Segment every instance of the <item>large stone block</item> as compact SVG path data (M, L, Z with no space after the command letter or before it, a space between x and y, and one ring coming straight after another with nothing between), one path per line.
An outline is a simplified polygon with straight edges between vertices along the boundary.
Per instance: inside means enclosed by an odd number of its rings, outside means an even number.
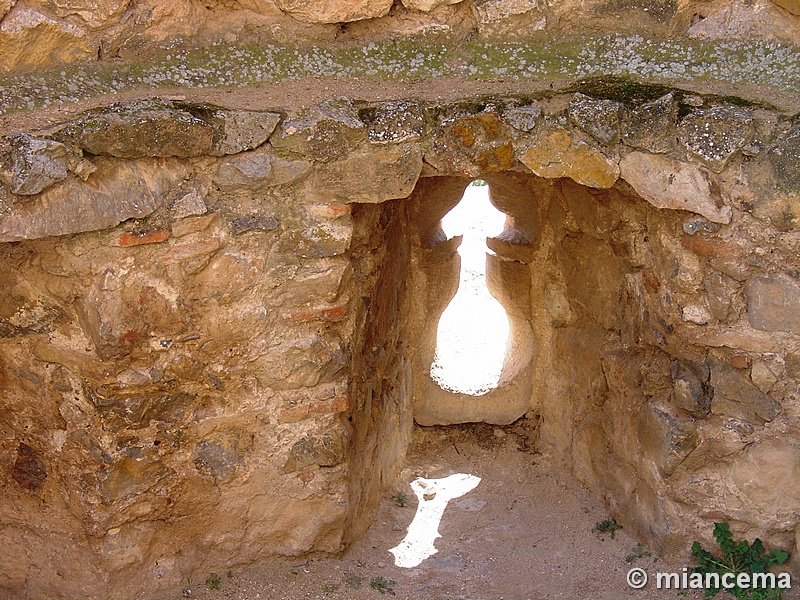
M52 7L56 15L62 18L75 17L80 18L88 29L94 30L109 26L115 20L120 18L131 3L131 0L49 0L46 4Z
M631 110L625 110L623 115L622 126L624 142L629 145L656 153L665 153L672 149L675 137L674 133L678 110L678 106L673 94L669 93L658 99Z
M767 331L786 331L800 335L800 285L793 279L784 275L776 276L761 276L750 279L745 285L745 290L748 300L748 318L752 327Z
M86 113L68 124L53 136L60 140L70 142L95 155L109 155L124 158L159 157L188 157L209 154L214 147L214 132L211 125L187 111L175 108L171 104L151 99L114 104Z
M669 408L650 405L646 405L640 412L637 434L639 441L645 451L655 463L660 474L665 477L671 476L684 460L700 444L700 437L695 420L670 413Z
M265 142L270 136L281 119L281 115L273 112L242 110L230 110L211 105L201 104L186 104L176 103L175 108L184 108L192 114L210 124L214 131L213 147L209 154L218 156L238 153L256 148Z
M727 107L714 107L708 110L696 111L686 116L681 122L678 129L680 141L693 155L715 172L721 172L732 155L745 147L754 133L754 117L749 110Z
M0 147L0 178L10 189L12 193L19 195L34 195L67 177L71 154L68 148L62 144L51 140L35 138L24 134L8 138L6 148Z
M18 205L0 218L0 242L37 238L97 230L113 227L125 220L132 218L141 218L149 215L164 203L170 188L185 175L185 168L172 162L155 161L131 161L120 163L97 160L98 169L87 182L71 179L46 190L33 201Z
M338 428L326 433L304 437L295 443L283 468L284 472L294 472L311 465L332 466L339 464L345 459L349 437L343 429Z
M349 22L385 16L393 4L393 0L357 0L343 2L339 0L275 0L278 6L293 17L301 21L312 23L336 23Z
M271 143L278 153L287 158L309 157L315 160L325 162L340 159L366 139L368 134L366 126L359 117L356 105L347 97L337 97L325 101L308 109L298 116L284 121L279 131L272 136Z
M443 173L455 173L473 177L487 173L499 172L511 169L515 162L513 143L505 125L494 112L484 112L476 115L449 116L442 120L433 144L434 156L426 156L426 160Z
M146 492L173 472L161 460L154 450L137 457L125 456L111 466L99 472L98 477L100 496L106 505L129 500Z
M192 452L192 459L198 471L205 475L213 477L216 482L226 482L231 480L235 475L237 468L241 467L248 452L252 450L254 434L237 427L231 427L205 437L196 444Z
M4 57L0 63L0 71L6 73L59 63L95 59L98 47L87 36L84 30L67 22L54 20L42 13L30 8L23 8L12 13L0 23L0 56Z
M711 382L714 392L711 413L727 416L757 425L761 424L765 421L772 421L778 414L781 408L780 404L757 388L747 376L738 371L720 364L712 366L711 375Z
M422 169L422 152L418 145L399 145L351 155L344 160L319 165L314 173L312 192L317 198L342 202L377 203L392 199L408 197L413 190Z
M750 445L742 457L733 464L730 471L731 480L753 505L758 507L758 518L770 519L777 515L782 521L787 519L785 527L791 529L797 525L800 512L800 449L797 444L798 434L797 429L792 429L780 439L772 438Z
M608 145L616 141L619 135L622 105L616 101L601 99L595 99L577 92L570 101L568 109L568 116L570 121L602 143Z
M568 177L580 184L595 188L611 188L620 176L620 168L618 164L599 150L582 141L576 139L566 130L557 126L543 133L532 145L522 152L519 160L536 174L546 178Z
M312 166L310 162L299 160L287 160L279 157L267 146L254 151L242 153L226 159L221 162L214 177L214 181L218 187L224 191L249 190L257 190L267 187L292 184L302 180L307 177L312 170Z
M731 221L732 208L723 204L708 173L699 166L679 161L668 157L635 151L625 156L619 163L621 176L646 200L658 208L666 208L691 211L702 215L711 221L726 224Z

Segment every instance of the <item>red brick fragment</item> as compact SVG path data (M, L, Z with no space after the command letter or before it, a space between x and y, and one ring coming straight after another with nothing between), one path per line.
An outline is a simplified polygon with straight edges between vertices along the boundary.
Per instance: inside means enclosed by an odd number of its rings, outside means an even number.
M162 227L142 232L126 232L121 235L118 241L118 245L126 247L142 245L162 242L166 240L170 237L170 232Z
M346 303L341 305L312 308L300 311L291 312L285 315L284 319L289 322L296 324L303 323L311 321L336 322L343 320L346 316L348 311L348 307Z
M749 365L749 361L747 356L741 355L736 355L731 358L731 366L736 369L746 369Z
M692 251L709 258L740 258L744 257L745 253L744 249L739 245L735 243L709 239L697 236L683 235L680 241L684 247Z

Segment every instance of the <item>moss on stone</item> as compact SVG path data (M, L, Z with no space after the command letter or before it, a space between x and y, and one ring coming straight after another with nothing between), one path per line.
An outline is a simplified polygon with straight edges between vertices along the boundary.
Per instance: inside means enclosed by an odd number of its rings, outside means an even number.
M60 66L31 73L0 78L0 115L92 98L98 95L136 89L238 87L311 77L342 77L415 82L448 77L481 80L502 78L510 81L581 80L573 88L588 94L615 97L626 103L637 103L686 82L737 84L770 88L780 92L800 92L800 54L792 45L767 42L734 42L716 43L694 40L649 40L636 35L599 38L576 37L555 42L536 41L498 42L448 40L440 36L419 36L360 45L296 48L265 45L221 45L192 49L163 48L162 54L128 64L98 63Z

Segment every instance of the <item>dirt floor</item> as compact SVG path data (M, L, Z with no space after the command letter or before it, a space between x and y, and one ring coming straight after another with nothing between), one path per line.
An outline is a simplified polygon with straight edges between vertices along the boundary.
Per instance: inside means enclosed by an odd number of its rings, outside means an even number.
M610 517L601 502L571 476L552 466L535 450L535 430L531 422L523 420L504 428L480 424L416 429L414 446L395 489L387 491L376 520L365 536L342 556L287 559L242 571L218 574L219 580L197 581L157 600L234 598L244 600L346 599L375 600L383 595L412 600L517 600L582 599L590 600L703 598L701 593L654 589L652 583L642 590L630 589L625 578L632 567L640 567L652 574L658 571L681 572L682 565L667 565L641 547L621 529L613 537L597 535L592 529ZM403 539L417 509L417 499L409 484L417 477L438 478L461 472L482 478L471 492L450 501L444 511L435 545L437 553L414 568L397 568L389 551ZM397 493L407 496L406 507L397 506ZM786 600L799 597L795 592L783 595ZM718 598L733 598L723 593Z

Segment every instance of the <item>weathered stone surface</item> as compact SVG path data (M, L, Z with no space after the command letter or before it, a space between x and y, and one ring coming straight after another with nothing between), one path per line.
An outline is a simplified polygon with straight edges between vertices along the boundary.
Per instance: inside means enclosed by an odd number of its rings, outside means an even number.
M0 0L0 19L2 19L16 3L16 0Z
M687 149L713 171L721 172L732 155L746 146L754 132L754 121L752 113L748 110L729 107L714 107L707 110L697 111L686 116L680 123L678 129L680 141Z
M779 191L786 193L800 194L800 126L796 126L783 137L776 146L770 149L765 155L765 160L772 166L775 186Z
M298 20L311 23L335 23L348 22L379 17L386 15L391 7L394 0L359 0L344 2L336 0L276 0L277 5L283 10Z
M614 185L620 174L620 168L616 161L612 160L597 149L573 137L563 128L556 126L539 136L535 143L523 152L519 160L536 174L546 178L569 177L580 184L595 188L608 188Z
M704 417L709 413L712 401L707 384L709 375L707 369L700 365L686 363L682 361L675 361L671 366L672 387L674 402L680 408L697 417Z
M38 490L43 485L47 475L46 465L42 459L41 454L27 444L21 442L18 447L17 452L17 457L11 472L11 477L22 487L32 491Z
M278 152L290 156L295 155L305 156L324 162L335 160L343 157L367 137L367 128L358 115L357 108L349 98L339 97L327 100L307 110L298 117L285 120L279 132L272 136L271 143Z
M756 0L756 2L749 2L742 0L734 0L731 4L719 9L691 27L688 32L689 37L717 40L744 39L788 40L796 43L800 38L795 20L777 8L768 0ZM781 2L787 5L794 3L795 9L794 14L798 14L796 0L780 0L774 3L786 8Z
M279 224L277 219L272 215L249 215L237 217L232 220L233 231L235 235L240 235L252 230L271 231L277 228Z
M732 305L734 297L741 288L740 284L733 279L721 273L715 272L705 277L703 281L709 308L713 316L720 321L725 321L732 317L738 317L738 314Z
M135 457L125 456L110 467L101 471L98 475L99 491L104 503L108 504L128 500L145 492L150 489L173 472L164 465L155 452L148 452Z
M697 425L693 419L670 414L669 408L650 405L646 405L642 410L639 417L638 438L643 447L647 449L660 474L665 477L671 476L678 467L699 444L701 440L697 430Z
M750 373L751 380L764 394L768 393L777 382L778 378L764 361L758 361L753 364Z
M88 182L69 180L42 193L35 201L16 206L13 211L0 218L0 242L36 238L102 229L114 226L127 219L147 216L164 203L166 195L171 187L183 175L183 168L175 164L158 161L131 162L126 163L98 162L98 170Z
M782 8L795 15L800 16L800 0L772 0L773 3Z
M98 48L88 38L85 31L74 25L61 21L54 20L39 12L30 8L22 8L4 18L0 24L0 55L3 59L0 63L0 71L7 73L57 63L94 59Z
M382 144L408 142L418 140L422 135L425 123L420 103L412 102L386 102L375 105L365 112L364 118L368 124L369 129L368 138L371 143Z
M300 470L310 465L333 466L342 462L346 456L347 444L349 437L343 429L338 428L329 432L319 435L306 437L296 442L291 449L290 454L283 468L284 472L292 472Z
M682 316L683 320L689 322L700 325L704 325L710 322L713 317L706 307L700 304L690 304L682 307Z
M175 108L184 109L210 125L214 131L214 138L210 155L219 156L238 153L256 148L265 142L273 132L281 119L281 115L273 112L242 110L231 110L205 104L175 103Z
M655 153L666 153L672 149L675 136L674 131L676 126L678 107L673 94L670 93L658 99L631 110L624 110L622 124L623 137L626 144Z
M568 116L570 121L602 143L609 146L616 141L619 135L621 112L622 105L616 101L602 99L598 100L577 92L570 101L568 109Z
M463 0L402 0L402 4L407 8L425 12L429 12L441 6L457 4Z
M441 122L432 146L437 156L426 156L426 161L432 164L443 173L456 173L473 177L485 173L499 172L510 169L515 162L512 139L505 129L504 124L495 112L484 112L476 115L458 116L447 116Z
M760 156L747 170L749 183L752 190L755 216L770 223L780 230L790 230L800 226L800 126L795 126L771 148Z
M770 397L761 392L756 386L751 383L750 378L738 371L720 364L712 366L711 375L711 383L714 393L711 409L712 413L731 417L755 424L771 421L777 416L781 408L780 404Z
M270 147L265 147L225 159L219 165L214 181L219 188L225 191L248 190L257 190L262 188L280 185L289 185L305 179L313 169L310 162L298 160L286 160L275 155Z
M234 476L238 467L242 466L247 453L252 450L253 440L253 434L240 428L234 427L217 432L205 437L196 444L192 452L192 459L199 472L212 477L219 482L226 482L231 480Z
M533 104L519 107L509 108L503 111L503 120L515 129L524 132L530 132L535 128L541 116L542 112L541 106L537 104Z
M545 307L549 315L551 324L555 327L563 327L569 325L573 320L574 316L569 303L565 286L550 283L545 287Z
M98 29L108 26L110 20L119 18L130 4L130 0L51 0L48 4L53 7L56 14L62 18L75 16L81 19L88 29Z
M150 426L151 422L164 423L175 423L185 416L186 412L195 400L194 396L183 392L172 392L167 385L132 389L128 389L118 386L102 386L91 393L91 399L98 414L103 419L104 425L108 430L131 429L137 430Z
M541 9L541 4L535 0L486 0L477 4L478 26L480 34L487 37L502 36L522 37L527 36L534 32L545 29L547 22L546 18Z
M71 154L68 148L61 143L50 140L36 138L22 134L8 139L6 149L0 151L0 178L11 190L14 194L23 195L34 195L67 177L69 161Z
M748 299L748 316L750 324L753 328L769 331L786 331L800 335L800 285L793 279L784 275L771 276L773 277L761 276L752 278L745 285L745 292Z
M728 224L731 218L731 208L722 204L721 200L715 193L708 173L698 166L678 161L667 157L636 151L625 156L620 162L621 176L646 200L656 207L691 211L702 215L711 221Z
M376 203L391 199L408 197L413 190L422 169L422 152L418 145L402 145L383 148L378 150L350 155L346 160L327 163L319 166L314 172L312 189L314 194L321 198L343 202Z
M111 105L85 114L67 125L54 136L58 139L71 142L96 156L104 154L124 158L157 157L187 157L208 154L213 150L214 132L210 124L194 116L190 112L174 108L171 104L151 99L146 99Z
M768 439L749 446L741 459L734 463L730 472L731 480L746 497L748 501L761 508L763 518L774 518L773 515L792 514L791 522L796 522L796 507L800 501L800 490L797 485L800 475L800 451L796 442L798 431L792 428L785 437Z
M277 389L295 389L301 387L310 387L318 384L333 381L347 364L346 355L338 343L313 336L288 340L272 348L269 353L256 361L258 368L257 376L262 383Z

